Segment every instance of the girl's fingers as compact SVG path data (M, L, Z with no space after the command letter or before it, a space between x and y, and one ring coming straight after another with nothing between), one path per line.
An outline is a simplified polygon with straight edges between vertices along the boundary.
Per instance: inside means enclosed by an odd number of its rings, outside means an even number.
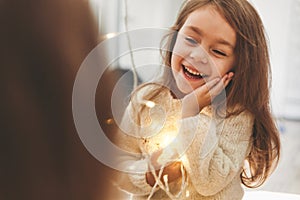
M228 85L232 78L227 78L224 83L224 88Z
M159 150L154 152L151 156L151 162L154 167L158 167L161 165L158 163L158 159L160 155L161 155L163 150L161 149Z
M232 79L234 75L233 71L232 73L231 71L228 75L228 76L224 83L224 87L225 87L229 84Z
M225 88L224 84L227 78L227 75L226 75L212 88L211 89L209 92L212 97L214 97L218 95L222 90L223 89Z
M231 72L228 74L224 75L222 79L212 88L211 89L209 92L212 98L213 98L219 94L220 94L223 89L225 89L225 88L229 83L231 81L234 74Z
M194 92L187 96L191 98L185 98L188 99L192 102L197 103L203 107L207 104L208 101L211 101L228 85L232 78L234 74L233 72L229 72L229 73L224 75L221 79L218 77L219 78L215 78L207 82L206 83L205 85L201 86L194 91ZM192 98L191 94L194 94L194 99ZM196 100L195 98L196 96L197 98ZM194 102L197 101L199 102Z
M207 82L205 83L207 84L205 84L208 90L209 90L215 86L217 83L218 85L218 83L220 80L220 78L216 78L211 80Z

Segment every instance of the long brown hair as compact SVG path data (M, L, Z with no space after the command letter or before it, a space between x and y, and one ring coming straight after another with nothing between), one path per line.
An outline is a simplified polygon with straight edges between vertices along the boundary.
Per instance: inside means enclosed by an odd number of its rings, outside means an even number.
M250 153L246 159L249 164L249 169L244 169L241 175L241 180L244 185L248 187L257 187L264 183L267 178L276 167L280 156L280 137L271 113L269 101L270 98L269 91L271 84L271 72L269 59L268 46L264 29L263 24L257 12L249 2L245 0L189 0L184 3L170 34L166 36L167 40L167 50L163 52L165 66L171 66L172 51L177 37L178 32L184 24L190 13L204 6L214 6L217 11L224 17L237 33L237 41L235 49L236 58L233 70L235 74L234 78L226 88L226 99L227 107L235 108L234 112L228 113L227 117L231 115L236 115L245 110L250 111L255 117L252 138L252 148ZM170 80L172 75L168 74Z

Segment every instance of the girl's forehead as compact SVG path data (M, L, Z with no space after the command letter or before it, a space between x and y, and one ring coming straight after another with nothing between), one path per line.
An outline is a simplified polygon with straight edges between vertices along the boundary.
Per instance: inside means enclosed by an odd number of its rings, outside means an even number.
M201 22L201 20L205 19L209 21L215 20L216 18L220 18L227 23L226 19L225 18L219 11L215 6L209 5L204 6L200 7L193 11L187 16L186 21L187 22L191 21L195 23L196 22Z
M236 38L236 32L227 21L223 15L218 11L218 9L213 6L203 6L190 13L182 27L183 30L190 30L195 32L200 35L205 35L210 37L214 36L218 38L223 38L230 42L233 46L235 46Z

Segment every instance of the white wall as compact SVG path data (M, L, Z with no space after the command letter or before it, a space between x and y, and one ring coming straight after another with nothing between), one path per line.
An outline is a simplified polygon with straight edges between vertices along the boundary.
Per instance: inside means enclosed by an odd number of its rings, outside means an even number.
M178 11L183 0L127 0L127 15L128 31L133 32L130 34L130 38L132 46L135 46L135 44L139 43L143 40L152 40L152 46L156 45L156 49L149 49L141 50L133 53L134 61L139 77L141 77L144 82L155 77L160 69L161 58L159 50L160 46L160 41L164 34L162 29L166 29L172 26L175 21ZM124 21L126 12L125 8L126 8L125 1L122 1L121 10L121 19L119 28L120 32L126 31L125 23ZM129 53L125 56L122 56L119 60L122 68L131 68L132 64ZM140 35L134 33L139 29L148 29L153 33L148 33ZM120 46L127 46L127 44L123 42Z
M115 59L111 66L116 66L126 69L132 69L131 55L128 53L124 53L124 48L129 50L127 38L124 34L126 30L125 25L126 12L130 43L133 48L144 40L152 41L153 45L152 46L156 45L158 49L154 50L146 49L133 52L134 63L137 69L139 77L141 77L143 81L153 78L159 70L160 56L158 48L160 47L159 43L162 37L162 28L165 29L173 25L180 6L183 0L111 0L107 1L103 0L91 0L97 18L99 22L99 29L102 34L113 33L121 33L121 35L117 35L119 42L119 46L107 50L109 58L110 57L116 58ZM147 28L151 28L150 30L153 34L146 33L145 36L136 34L138 29L144 29Z
M272 70L272 90L271 97L274 114L278 117L283 117L295 119L300 119L300 94L299 90L300 82L300 62L299 58L300 52L300 42L299 38L300 26L300 0L252 0L252 2L260 14L264 23L270 42L270 51Z

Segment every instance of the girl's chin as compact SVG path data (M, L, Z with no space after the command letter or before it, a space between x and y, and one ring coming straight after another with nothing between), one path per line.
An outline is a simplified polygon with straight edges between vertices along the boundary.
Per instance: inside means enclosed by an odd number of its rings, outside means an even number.
M179 85L179 87L180 91L186 94L193 92L193 91L202 86L205 84L205 81L200 81L197 83L193 82L193 83L188 82L184 84Z
M196 89L196 86L195 88L190 85L188 84L178 84L177 87L178 85L178 89L179 89L181 93L185 94L185 95L190 93L194 91L194 89Z
M183 96L192 92L196 89L205 84L205 80L203 79L196 80L194 79L190 79L185 76L184 73L180 72L182 73L174 73L175 80L177 87L179 93L182 93Z

